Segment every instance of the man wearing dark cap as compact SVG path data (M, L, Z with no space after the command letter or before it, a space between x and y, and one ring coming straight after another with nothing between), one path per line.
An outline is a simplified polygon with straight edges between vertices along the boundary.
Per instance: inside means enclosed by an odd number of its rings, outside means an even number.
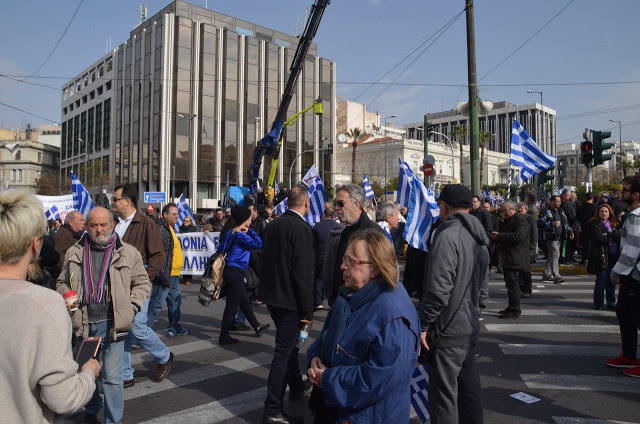
M480 379L475 361L476 343L480 326L479 320L480 309L485 307L488 299L489 254L487 248L489 240L481 222L469 214L472 203L472 193L467 187L457 184L451 184L444 187L439 198L440 218L442 222L432 236L427 269L419 311L422 328L422 349L432 350L429 365L429 397L431 422L435 424L442 423L483 423Z

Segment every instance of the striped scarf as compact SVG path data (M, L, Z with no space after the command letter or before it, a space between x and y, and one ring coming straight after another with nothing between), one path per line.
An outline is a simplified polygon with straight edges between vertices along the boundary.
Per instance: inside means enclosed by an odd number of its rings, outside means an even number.
M107 288L105 282L109 264L116 245L117 238L117 234L114 232L104 245L95 244L87 234L85 240L83 254L83 270L84 292L82 298L83 303L87 305L93 303L97 304L102 303L105 298ZM104 258L97 285L94 285L93 273L91 255L91 250L96 250L105 251Z

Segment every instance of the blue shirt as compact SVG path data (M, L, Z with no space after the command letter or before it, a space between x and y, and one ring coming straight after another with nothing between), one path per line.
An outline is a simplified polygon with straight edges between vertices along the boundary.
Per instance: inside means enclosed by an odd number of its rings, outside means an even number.
M247 233L228 231L221 242L220 246L220 250L226 251L227 255L225 261L225 265L228 266L238 268L244 271L247 269L250 256L250 249L262 249L262 240L254 230L248 229Z

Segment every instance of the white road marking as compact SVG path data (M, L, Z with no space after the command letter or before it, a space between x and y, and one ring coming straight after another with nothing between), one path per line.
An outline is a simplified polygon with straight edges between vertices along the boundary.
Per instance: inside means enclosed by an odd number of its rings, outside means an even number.
M563 345L537 344L500 344L499 346L503 354L508 355L533 355L562 356L589 356L612 357L618 356L621 350L619 346Z
M535 374L521 374L520 376L528 387L534 389L561 390L572 390L591 391L610 392L633 393L640 393L640 380L635 379L624 376L573 375Z
M504 332L527 333L531 332L550 333L585 333L608 334L619 334L620 330L618 325L576 325L554 324L484 324L488 331L493 332Z
M200 340L193 342L173 346L169 346L169 350L176 355L186 354L211 348L219 348L217 337L204 340ZM145 351L133 354L133 358L132 361L134 365L146 362L154 362L155 360L152 356Z
M521 311L523 316L550 316L573 317L605 316L615 317L615 312L606 310L582 309L584 310L576 309L525 309ZM501 309L485 309L484 312L497 314Z
M559 417L555 416L553 417L555 424L633 424L635 423L618 421L597 419L593 418L571 417Z

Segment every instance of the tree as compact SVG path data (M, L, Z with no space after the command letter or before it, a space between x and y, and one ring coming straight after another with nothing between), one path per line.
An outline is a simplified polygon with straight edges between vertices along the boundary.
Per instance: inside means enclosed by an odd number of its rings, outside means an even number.
M356 158L357 142L364 134L361 129L356 127L351 129L346 133L347 137L351 138L353 140L352 145L353 148L352 153L352 183L357 184L356 177Z
M40 178L36 180L36 185L35 190L38 195L56 196L62 194L60 190L60 180L58 171L53 171L43 174L42 174Z
M480 131L479 134L479 147L481 148L480 169L480 180L482 185L483 177L483 172L484 158L486 143L490 141L491 139L491 133L489 132Z
M634 169L634 163L631 163L633 162L627 160L623 160L621 166L622 164L622 168L624 177L627 177L627 174Z
M451 133L459 144L460 154L460 184L464 184L464 166L463 155L464 151L463 150L464 140L466 137L468 132L466 127L461 125L456 125Z

